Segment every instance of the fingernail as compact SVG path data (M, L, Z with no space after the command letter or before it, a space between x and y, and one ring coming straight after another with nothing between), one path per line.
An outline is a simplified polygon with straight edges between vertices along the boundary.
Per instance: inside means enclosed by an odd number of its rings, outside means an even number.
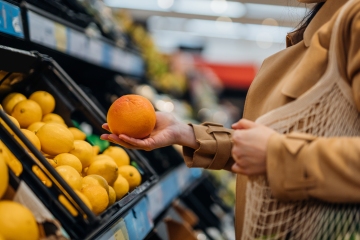
M107 139L107 135L106 134L102 134L100 137L100 139L105 140Z

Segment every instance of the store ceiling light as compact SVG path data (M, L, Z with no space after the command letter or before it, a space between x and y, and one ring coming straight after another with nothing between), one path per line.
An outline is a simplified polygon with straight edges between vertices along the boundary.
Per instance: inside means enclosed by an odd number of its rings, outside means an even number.
M174 0L157 0L157 3L160 8L164 9L168 9L172 7L174 3Z

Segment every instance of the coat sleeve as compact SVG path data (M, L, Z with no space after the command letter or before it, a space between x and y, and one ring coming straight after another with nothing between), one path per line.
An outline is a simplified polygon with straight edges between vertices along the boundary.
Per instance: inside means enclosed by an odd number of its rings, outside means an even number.
M331 202L360 202L360 137L347 137L327 138L317 137L307 134L291 133L287 135L275 134L271 136L268 146L267 159L267 173L271 189L275 197L282 200L300 200L312 197ZM343 64L340 68L346 73L346 77L351 85L353 97L358 110L360 113L360 4L356 4L345 16L341 24L339 39L343 49L338 51L344 55L340 55L340 60Z
M231 137L233 130L225 128L221 125L208 122L198 125L189 124L193 129L195 134L196 140L200 145L198 149L195 150L187 147L183 147L183 153L185 162L188 167L202 168L211 169L224 169L230 171L232 166L234 162L231 156L231 152L232 146Z

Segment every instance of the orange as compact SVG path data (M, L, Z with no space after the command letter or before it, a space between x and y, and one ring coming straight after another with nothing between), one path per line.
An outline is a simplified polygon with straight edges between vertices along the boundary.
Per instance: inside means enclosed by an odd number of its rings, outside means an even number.
M10 93L10 94L6 96L2 102L3 107L6 113L11 114L12 110L17 103L21 101L26 100L26 98L23 94L15 92L14 93Z
M118 168L118 173L120 174L128 181L130 189L131 190L135 189L135 188L141 184L141 180L142 180L141 176L138 170L133 166L129 165L125 165Z
M17 119L21 127L21 128L25 128L29 127L32 123L41 121L42 116L42 112L41 108L38 103L32 100L24 100L16 104L12 110L11 116L12 116Z
M132 94L128 95L124 95L113 102L108 111L107 116L107 120L109 128L111 132L117 135L124 134L134 138L138 138L141 139L147 137L151 133L155 126L156 120L155 110L151 102L146 98L139 95Z
M45 91L36 91L29 96L29 100L30 99L38 103L40 106L42 110L43 115L50 113L54 110L55 106L55 100L53 96L49 93Z
M130 163L130 158L126 151L123 148L115 146L110 146L102 153L106 155L107 155L113 158L113 159L119 167L125 165L129 165Z

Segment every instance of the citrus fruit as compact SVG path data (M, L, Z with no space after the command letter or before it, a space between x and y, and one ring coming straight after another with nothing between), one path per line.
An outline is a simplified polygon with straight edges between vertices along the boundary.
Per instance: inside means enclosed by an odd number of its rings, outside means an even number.
M141 176L138 170L134 167L130 165L127 165L119 167L118 172L120 174L126 179L129 183L130 190L134 190L133 189L141 184L141 180L142 180Z
M9 177L8 172L8 168L6 164L6 160L8 157L7 153L0 148L0 200L1 198L5 192L8 186Z
M88 175L93 175L91 174L99 175L105 178L109 185L112 185L115 181L118 175L118 168L116 164L113 160L108 160L104 159L102 160L95 161L88 167L87 174Z
M42 110L43 115L50 113L55 109L55 100L53 96L49 93L45 91L36 91L29 96L29 100L30 99L38 103L40 106Z
M130 163L130 158L126 151L123 148L114 146L110 146L102 153L113 158L116 163L119 167L125 165L129 165Z
M39 138L41 145L41 151L52 156L57 155L61 153L66 153L74 148L74 138L72 134L68 128L60 124L51 122L45 124L36 132L36 136Z
M65 165L73 167L74 169L80 173L81 173L82 169L82 165L80 160L79 159L79 158L72 154L68 153L62 153L54 157L53 161L59 166Z
M81 140L75 140L74 143L74 148L68 153L70 153L78 157L82 164L82 167L85 168L89 166L93 160L94 154L93 156L93 151L92 147L88 142Z
M13 171L16 176L18 176L22 173L23 169L23 167L21 163L6 146L1 140L0 143L0 151L5 157L6 164L7 164L9 168Z
M105 159L110 160L115 162L113 158L108 155L102 154L98 154L100 155L96 155L93 160L94 161L103 160Z
M35 101L31 100L24 100L17 103L12 110L11 115L12 116L17 119L21 127L22 128L26 128L32 124L32 123L40 121L42 117L42 112L41 108Z
M40 128L41 127L46 123L43 122L35 122L31 124L27 129L31 131L36 133Z
M109 193L109 186L107 181L106 180L106 179L99 175L96 175L92 174L94 175L89 175L85 176L82 180L82 188L83 188L89 185L98 185L102 187Z
M17 239L38 240L39 238L39 229L34 216L30 210L26 207L16 202L5 200L0 201L0 234L6 239L13 240Z
M116 193L113 187L109 186L109 202L108 206L110 206L115 203L116 199Z
M89 185L81 189L81 193L82 193L87 197L90 202L92 206L92 210L95 214L99 214L107 208L109 202L109 198L107 193L105 189L103 187L96 185Z
M78 190L74 190L75 192L84 203L92 212L92 206L88 198L82 193Z
M63 166L59 166L54 169L60 174L60 175L69 185L70 187L74 189L79 190L81 189L82 179L80 175L77 171L77 170L70 166L64 165Z
M65 122L61 116L55 113L47 113L49 114L45 114L42 118L42 122L46 122L44 123L50 122L54 122L65 125Z
M36 149L40 151L41 147L41 144L39 139L34 132L31 131L27 129L20 129L21 131L25 136L32 144ZM28 150L28 149L24 143L16 136L15 137L15 138L24 148Z
M12 112L12 110L17 103L19 102L27 99L24 95L20 93L14 92L15 93L10 93L10 94L6 96L2 102L2 105L6 113L11 114Z
M77 140L85 140L86 138L86 134L77 128L73 127L69 127L69 129L72 133L74 135L74 139Z
M58 166L54 159L46 158L46 159L50 164L52 167L56 168Z
M145 138L151 133L155 126L156 121L156 117L154 108L150 101L146 98L139 95L129 94L121 97L114 101L110 107L107 114L107 120L109 128L111 132L117 135L124 134L134 138Z
M116 194L116 200L120 200L122 197L128 193L130 189L128 181L120 174L119 173L118 177L112 186L113 187Z
M0 119L0 124L4 126L10 134L14 135L14 133L11 129L3 120L4 119ZM20 129L20 125L18 121L13 117L9 115L6 116L14 123L14 125Z
M94 156L98 155L100 151L100 147L96 145L94 145L93 148Z

